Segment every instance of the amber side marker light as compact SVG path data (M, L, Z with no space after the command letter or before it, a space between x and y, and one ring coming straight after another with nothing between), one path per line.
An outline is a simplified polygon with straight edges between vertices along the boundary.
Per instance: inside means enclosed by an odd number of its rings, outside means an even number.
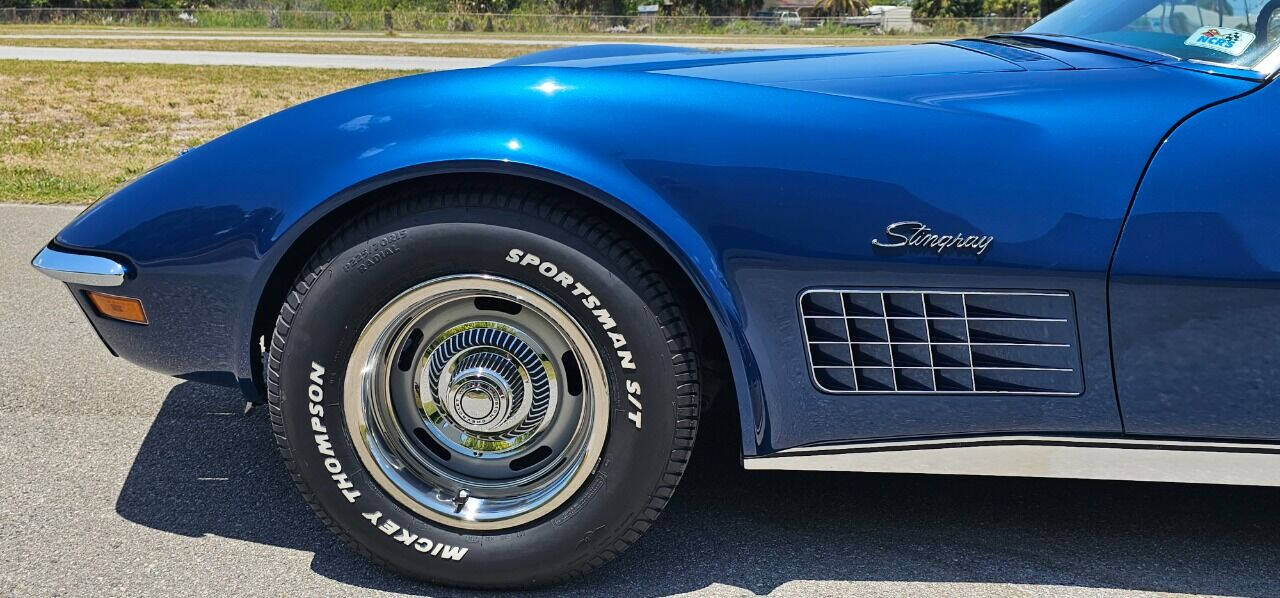
M149 324L143 308L141 302L137 299L90 291L86 294L100 316L143 325Z

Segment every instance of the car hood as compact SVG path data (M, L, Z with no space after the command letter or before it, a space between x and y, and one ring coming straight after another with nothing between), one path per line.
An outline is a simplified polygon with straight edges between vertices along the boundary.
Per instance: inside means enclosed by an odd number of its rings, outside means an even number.
M845 95L858 95L870 80L897 78L924 78L935 83L939 77L1036 71L1092 70L1142 67L1149 63L1123 57L1051 47L1030 49L1009 44L977 39L943 43L857 48L818 47L729 52L700 51L683 48L618 44L566 48L537 53L503 62L497 66L547 66L646 72Z

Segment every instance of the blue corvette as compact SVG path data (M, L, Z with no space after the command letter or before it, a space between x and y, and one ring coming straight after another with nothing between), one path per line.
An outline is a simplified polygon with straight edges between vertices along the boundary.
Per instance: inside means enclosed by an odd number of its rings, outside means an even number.
M611 560L653 524L680 480L702 418L734 418L746 468L1032 476L1280 486L1280 138L1280 40L1272 19L1280 0L1078 0L1021 33L910 46L713 53L632 44L551 50L487 68L399 78L320 98L258 121L175 158L86 210L35 256L34 266L66 283L110 351L144 367L187 379L234 386L266 402L285 465L318 515L360 553L399 572L443 583L491 588L550 583L584 573Z

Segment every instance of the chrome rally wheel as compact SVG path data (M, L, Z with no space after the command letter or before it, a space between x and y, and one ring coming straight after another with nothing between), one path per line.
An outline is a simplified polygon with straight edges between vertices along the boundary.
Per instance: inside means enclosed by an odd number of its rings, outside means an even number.
M572 316L549 298L521 283L495 276L473 274L449 276L424 283L394 298L366 325L348 362L344 394L347 429L355 431L357 452L374 479L386 491L419 514L442 524L466 529L498 530L528 523L554 510L584 484L603 448L609 418L609 389L600 355Z
M390 191L365 214L351 219L319 246L285 298L270 339L265 371L273 431L291 476L320 519L364 557L415 578L468 587L507 588L547 584L579 576L615 558L652 525L672 495L689 459L699 417L699 365L684 312L666 277L614 223L554 194L509 187L459 188L407 185L399 196Z

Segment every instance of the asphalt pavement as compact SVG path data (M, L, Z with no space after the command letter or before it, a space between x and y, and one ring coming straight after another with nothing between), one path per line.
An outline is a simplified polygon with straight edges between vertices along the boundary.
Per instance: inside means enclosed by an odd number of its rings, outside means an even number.
M424 595L450 597L472 593L416 583L373 566L337 542L306 507L284 473L262 408L244 415L237 392L152 374L108 355L62 286L30 269L27 261L77 210L0 204L0 596ZM733 457L734 432L713 424L705 428L688 475L657 525L619 560L586 579L535 593L546 596L885 596L922 595L969 596L1129 596L1159 593L1280 596L1280 489L1084 481L742 471Z
M381 69L420 71L438 71L489 66L500 60L483 58L396 56L222 51L134 49L0 46L0 59L89 62L201 65L229 65L279 67Z

